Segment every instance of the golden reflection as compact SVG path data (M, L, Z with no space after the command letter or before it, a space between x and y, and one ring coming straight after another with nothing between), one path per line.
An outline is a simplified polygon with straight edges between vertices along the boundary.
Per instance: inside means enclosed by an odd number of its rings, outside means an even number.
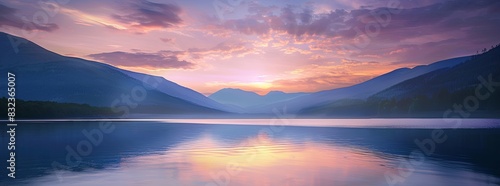
M231 143L223 143L212 137L206 136L193 141L182 143L175 147L167 150L166 154L143 156L125 160L122 166L131 166L138 164L156 169L161 168L171 170L176 170L175 179L184 185L203 185L207 186L224 185L331 185L331 183L339 183L339 185L368 185L362 180L378 181L385 184L384 170L388 167L382 166L385 162L369 152L332 144L327 145L308 141L297 144L290 140L276 140L260 135L237 142ZM362 179L348 179L347 178L354 175L364 178ZM349 180L351 183L342 183Z

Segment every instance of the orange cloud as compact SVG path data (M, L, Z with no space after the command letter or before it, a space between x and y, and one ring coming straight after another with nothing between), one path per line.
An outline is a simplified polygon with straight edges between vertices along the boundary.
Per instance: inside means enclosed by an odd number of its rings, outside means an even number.
M313 52L306 50L294 47L288 47L280 50L282 51L286 54L292 54L296 53L303 54L310 54Z

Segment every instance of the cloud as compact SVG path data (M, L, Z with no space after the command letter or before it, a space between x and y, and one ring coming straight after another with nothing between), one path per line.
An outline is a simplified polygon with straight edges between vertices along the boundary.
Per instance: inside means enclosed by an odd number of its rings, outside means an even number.
M391 16L390 22L385 27L381 27L379 34L370 38L371 43L376 43L361 49L357 55L371 55L390 54L400 61L410 61L418 63L429 63L444 57L455 57L473 53L475 49L484 47L496 43L500 40L500 35L493 33L497 30L500 30L500 10L500 2L492 0L485 0L483 1L448 1L411 8L401 10L399 14ZM373 10L358 10L350 12L362 20L352 25L357 27L365 31L365 27L368 23L377 21L371 12L382 12L384 8L380 8Z
M128 67L137 67L151 70L168 69L192 69L196 67L198 63L208 59L227 59L233 57L243 57L247 55L259 53L257 49L245 46L247 44L240 42L222 42L211 48L192 48L182 51L165 51L165 50L152 53L145 52L137 49L132 49L131 52L126 52L120 51L92 54L88 55L88 57L117 66Z
M174 4L164 4L151 2L144 0L139 1L120 1L121 5L105 4L101 5L108 9L113 10L113 12L105 14L99 14L91 13L87 10L75 8L64 7L60 7L61 12L72 17L76 21L74 23L89 26L100 26L114 30L118 30L141 34L156 30L162 30L175 27L181 24L183 22L179 15L183 12L180 7Z
M131 52L114 51L116 52L101 53L88 55L88 57L113 65L117 66L130 67L138 67L147 69L151 70L172 69L189 69L194 68L195 64L184 60L180 60L178 56L183 52L169 51L161 51L154 53L149 53L137 51L130 53Z
M296 69L280 73L262 77L262 79L253 79L253 81L221 81L205 83L205 85L213 89L218 89L228 87L239 88L256 92L263 94L270 90L281 90L287 92L313 92L349 86L363 82L384 73L391 71L395 67L389 65L371 61L358 61L346 59L339 59L338 61L332 60L323 64L310 64L296 68Z
M297 53L302 54L306 55L304 54L309 54L313 53L311 51L298 48L294 47L286 47L288 48L284 48L280 50L282 51L286 54L292 54Z
M224 20L207 27L210 32L223 33L232 32L250 36L271 37L275 40L285 40L292 41L290 45L304 44L309 45L310 50L329 53L338 57L366 58L370 56L386 57L390 61L411 61L417 63L430 63L429 58L421 56L414 60L408 59L416 54L430 54L432 60L440 58L453 57L469 53L473 54L477 48L487 47L498 42L500 38L495 32L500 29L500 1L494 0L475 1L471 0L459 1L439 1L411 2L401 2L399 9L390 8L387 4L376 1L370 1L370 6L356 6L350 10L342 9L317 11L318 6L306 6L293 6L289 5L281 8L267 7L254 3L243 17ZM377 32L368 37L370 41L366 46L358 47L350 47L363 42L370 30ZM418 52L407 49L418 49ZM397 51L400 47L405 50ZM386 13L390 13L389 18Z
M337 10L322 14L314 14L312 10L307 8L297 8L290 6L282 8L278 14L274 14L270 13L266 14L251 14L244 18L227 20L215 27L221 29L230 29L244 34L253 35L266 35L275 32L286 33L292 36L313 35L321 35L332 36L338 31L344 30L348 28L344 21L349 19L349 13L344 10ZM252 11L256 13L261 11Z
M31 31L37 30L42 31L51 32L58 29L58 25L53 23L41 24L30 21L28 19L24 19L16 15L17 11L18 10L1 4L0 5L0 27L7 26L13 27L24 30Z
M94 25L101 26L111 29L116 30L126 30L130 29L125 24L119 23L119 22L104 16L95 15L87 13L81 10L68 8L64 7L61 7L60 10L63 13L71 17L74 19L76 24L84 25L86 26L90 26Z
M174 4L164 4L151 2L144 0L137 2L130 2L126 7L124 13L120 14L112 14L111 17L117 21L135 28L147 31L150 30L170 28L182 23L182 20L179 15L182 11L180 7Z
M227 42L222 42L211 48L201 49L203 48L192 48L187 50L187 51L193 58L198 59L210 57L215 57L223 59L227 59L233 57L243 57L250 54L259 54L261 51L254 47L249 47L246 43L242 42L238 42L226 41Z
M377 38L394 41L399 40L438 34L440 33L453 34L448 37L456 37L469 31L477 30L477 28L487 27L491 30L498 30L500 21L497 17L500 16L500 12L494 10L500 9L500 2L493 0L485 0L481 1L448 1L425 6L402 10L399 14L391 16L391 21L384 30ZM371 22L376 21L376 16L370 16L370 10L357 10L356 13L364 22ZM380 12L384 9L380 8L374 12Z
M357 27L363 30L366 24L379 21L377 18L384 18L381 13L392 11L397 12L391 16L388 29L391 30L417 32L421 30L406 30L403 28L418 28L422 26L441 26L434 24L445 23L442 27L450 27L450 29L454 29L465 26L469 27L474 26L472 20L462 20L468 23L461 23L449 18L463 18L478 17L487 18L484 20L499 20L492 15L499 15L498 11L500 2L493 0L486 0L482 1L447 1L424 6L398 10L386 7L380 7L373 9L367 9L364 7L347 11L343 9L330 10L329 12L316 13L311 8L305 7L286 6L276 13L272 13L272 11L259 11L266 8L255 5L249 9L250 14L243 18L239 19L229 19L218 25L218 28L233 30L244 34L257 35L263 35L268 34L274 31L287 33L292 36L300 36L304 35L315 36L332 36L353 37L356 33L351 28ZM344 31L349 31L352 33L348 34ZM481 11L479 15L477 11Z
M359 61L347 59L340 59L336 62L332 61L321 64L311 64L297 68L297 69L287 72L281 76L271 81L272 87L273 89L284 90L291 92L305 91L310 92L345 87L360 83L375 77L380 74L386 73L395 67L373 61Z
M175 41L175 39L173 38L160 38L161 41L165 43L174 43Z

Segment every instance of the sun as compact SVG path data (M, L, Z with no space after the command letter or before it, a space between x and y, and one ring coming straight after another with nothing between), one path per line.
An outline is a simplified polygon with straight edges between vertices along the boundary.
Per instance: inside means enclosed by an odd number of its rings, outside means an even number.
M264 89L268 89L272 87L272 83L266 82L252 82L251 85L257 88Z

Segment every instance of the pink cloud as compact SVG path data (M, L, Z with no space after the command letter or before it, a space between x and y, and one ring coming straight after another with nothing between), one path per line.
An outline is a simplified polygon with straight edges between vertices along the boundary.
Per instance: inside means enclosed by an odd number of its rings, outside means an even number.
M250 54L256 54L260 52L257 48L250 47L246 43L242 42L222 42L211 48L202 49L200 48L192 48L187 50L187 54L188 52L193 58L198 59L210 57L228 58L235 57L243 57Z
M174 43L175 41L175 39L173 38L160 38L161 41L165 43Z

